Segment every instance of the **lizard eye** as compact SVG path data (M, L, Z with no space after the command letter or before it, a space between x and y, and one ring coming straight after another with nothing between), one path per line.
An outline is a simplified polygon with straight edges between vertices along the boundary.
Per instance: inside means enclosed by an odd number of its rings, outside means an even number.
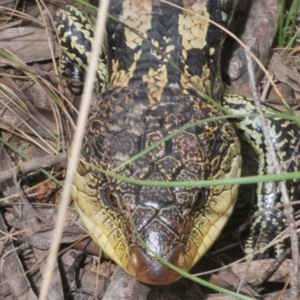
M202 208L205 203L205 193L204 189L200 189L195 193L193 201L193 206L192 204L193 209L198 209Z
M109 200L112 207L115 208L119 208L118 199L117 195L115 193L111 193L109 196Z
M106 201L107 205L113 208L117 209L119 208L118 197L116 193L112 192L109 188L110 187L107 187L106 192Z

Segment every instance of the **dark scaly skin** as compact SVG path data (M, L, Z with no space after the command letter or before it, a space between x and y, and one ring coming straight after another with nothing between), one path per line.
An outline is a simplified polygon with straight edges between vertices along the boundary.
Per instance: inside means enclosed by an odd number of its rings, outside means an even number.
M286 220L282 209L271 208L282 204L281 193L277 182L266 182L262 183L257 183L256 193L257 199L254 209L256 213L261 213L251 222L250 234L245 243L244 253L248 254L252 254L255 248L263 248L286 228ZM267 104L261 103L261 108L264 114L274 115L274 117L266 119L269 131L280 165L282 173L299 171L300 167L300 132L298 124L292 121L283 119L275 116L279 112ZM248 142L257 153L259 161L258 175L271 174L276 173L262 133L261 123L257 115L254 117L247 117L239 122L234 122L235 126L242 132ZM253 113L256 111L252 100L235 94L231 91L227 90L223 98L223 106L229 110L232 114L243 113ZM286 181L286 184L290 200L293 201L299 195L299 179ZM274 246L275 256L277 257L283 252L285 245L285 241L281 241Z
M107 26L108 64L109 83L98 104L90 113L78 171L75 177L72 195L82 221L92 237L111 258L137 279L149 284L167 284L181 277L160 263L147 248L143 246L137 236L137 232L152 250L183 270L188 270L202 257L218 236L232 211L237 195L237 186L232 185L206 188L164 188L140 186L116 180L99 172L93 166L112 171L120 164L162 138L191 122L221 115L220 111L201 96L195 85L217 101L222 101L222 86L219 67L220 53L225 35L222 31L201 18L160 2L136 1L112 1L110 11L129 26L141 32L144 37L175 63L186 76L181 75L160 53L128 28L109 20ZM121 169L117 169L116 173L128 177L156 181L187 181L239 177L241 163L239 142L231 124L223 120L202 123L183 131L147 154ZM180 6L209 18L226 27L230 21L235 1L196 1L175 2ZM262 134L254 131L251 123L239 127L250 135L250 141L258 153L262 153L259 173L266 173L265 166L270 168L266 150L257 138ZM274 225L271 219L262 226L261 219L255 219L245 252L253 251L257 238L257 231ZM223 99L227 108L235 112L236 106L233 95L228 91ZM269 195L262 194L263 184L257 190L259 200L257 210L262 210ZM251 100L240 97L238 103L252 113L254 108ZM290 170L299 169L299 162L295 160ZM299 138L299 130L292 124L294 134ZM283 120L277 122L279 131L282 127ZM278 221L281 213L273 217ZM285 147L277 143L279 149ZM281 200L276 191L276 199ZM76 64L77 68L86 68Z
M67 75L67 70L70 69L71 77L73 80L70 85L74 94L80 95L82 91L82 79L87 70L88 65L90 62L90 56L94 40L94 35L95 17L68 4L63 10L58 10L54 17L54 21L60 45L62 49L62 55L60 61L60 71L63 75ZM102 92L108 83L108 72L107 67L109 63L107 60L107 41L105 37L102 46L102 53L99 58L97 71L95 81L95 89L98 94Z

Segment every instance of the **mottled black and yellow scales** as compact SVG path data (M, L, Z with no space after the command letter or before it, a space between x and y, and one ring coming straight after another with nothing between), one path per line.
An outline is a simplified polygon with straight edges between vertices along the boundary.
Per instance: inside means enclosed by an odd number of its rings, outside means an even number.
M166 188L137 185L107 176L97 170L94 166L131 178L153 181L190 181L239 177L241 168L240 144L234 127L227 119L207 121L184 130L126 166L116 169L122 163L158 141L189 123L223 115L221 111L203 97L203 92L224 105L233 112L237 110L255 111L251 100L236 95L223 87L220 74L220 54L226 33L210 22L211 20L227 28L231 20L236 0L193 0L164 2L139 0L111 0L109 13L121 21L107 20L106 35L96 80L100 94L98 104L92 108L88 120L78 168L73 185L72 196L81 219L94 241L119 265L139 280L151 284L166 284L178 279L180 275L163 265L153 254L150 249L176 266L187 271L203 256L217 238L232 212L238 194L238 186L232 184L205 188ZM93 41L93 22L92 17L71 5L56 13L55 21L63 53L62 71L71 65L75 75L84 73L88 65ZM269 123L280 158L286 150L282 165L286 171L299 169L298 159L293 157L300 152L296 146L300 135L297 125L287 120L288 133L283 129L285 122L279 119L273 119ZM234 124L247 133L249 141L260 156L260 174L273 172L261 131L258 118L245 118L242 122ZM246 247L246 252L252 252L260 229L266 229L276 219L282 228L286 225L281 211L276 210L275 215L265 214L255 220ZM274 203L280 202L280 194L276 183L259 184L257 189L258 201L257 211L262 210L266 199ZM293 134L293 143L285 143L283 138ZM291 182L292 197L296 194L295 182ZM263 106L268 113L274 112L270 107ZM293 158L292 164L287 164L286 157ZM146 242L147 248L141 242L138 235ZM278 231L273 228L270 237Z

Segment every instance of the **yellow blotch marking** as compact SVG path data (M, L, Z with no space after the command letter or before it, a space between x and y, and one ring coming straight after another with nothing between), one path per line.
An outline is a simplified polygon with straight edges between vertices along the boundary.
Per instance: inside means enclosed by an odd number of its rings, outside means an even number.
M81 32L85 35L83 36L87 39L90 39L90 41L92 43L93 43L93 39L91 39L90 38L90 31L86 30L81 30Z
M78 51L82 56L85 52L86 54L86 49L83 45L79 45L79 43L76 48L77 48Z
M209 79L210 74L210 70L207 65L206 63L203 68L203 75L204 73L203 78L205 79Z
M111 83L114 87L115 86L127 87L130 79L133 77L133 74L136 68L137 61L139 60L142 52L142 49L134 54L134 61L128 70L118 70L119 63L117 62L119 61L113 61L112 68Z
M151 48L150 50L151 54L159 60L163 59L162 58L162 56L157 52L155 48ZM154 47L159 48L159 42L157 40L153 40L152 38L151 42Z
M73 49L77 47L77 37L73 35L71 37L71 48Z
M291 144L296 144L297 140L297 136L296 138L294 130L291 130L287 132L287 135L289 135L291 140Z
M221 12L221 16L223 21L225 22L227 20L228 16L225 12Z
M155 104L156 104L155 100L148 94L147 96L150 104L154 105Z
M157 74L158 75L154 76L157 81L157 83L160 87L164 87L167 83L168 79L167 81L167 72L166 65L164 64L160 66L157 70Z
M197 76L194 76L189 78L185 77L187 76L181 75L181 79L180 80L181 84L185 90L187 90L191 88L195 88L191 81L193 81L193 83L197 85L200 89L204 89L204 87L203 82L201 78ZM188 73L186 69L184 73L185 74L187 74Z
M209 23L207 19L209 19L209 15L203 2L199 0L194 3L189 0L185 0L183 4L186 9L195 13L196 15L189 14L184 11L179 17L179 32L182 36L182 42L183 48L187 50L194 49L203 49L206 44L206 39ZM206 19L202 18L203 15Z
M159 88L161 89L156 89L156 90L152 95L153 98L156 103L160 101L162 94L164 90L163 88Z
M75 59L73 60L75 60L77 65L79 66L83 65L83 62L81 58L77 57L75 57Z
M146 37L146 33L151 27L151 23L152 5L151 1L141 1L137 2L128 0L124 0L123 3L123 9L124 15L123 13L122 21L127 25L139 31L142 35ZM140 36L136 35L133 31L126 27L125 26L125 31L126 43L129 48L134 49L138 46L142 44L143 40Z
M191 50L192 48L192 47L189 41L183 36L182 41L183 48L187 50Z
M148 74L143 76L143 81L149 83L154 83L154 81L156 85L163 88L167 83L167 74L166 65L162 64L164 65L160 65L155 71L153 68L149 68L149 70ZM149 88L151 89L152 87L150 84ZM158 88L154 86L153 86L154 89Z
M170 45L166 47L166 51L167 53L172 51L176 48L175 47L174 45Z
M149 93L151 96L150 102L154 101L155 102L159 101L163 92L163 90L167 83L168 82L167 77L167 72L166 65L162 63L156 70L152 68L149 68L149 70L148 74L143 76L143 81L148 84L147 85L149 90Z
M183 87L185 89L195 88L200 89L200 91L204 92L212 96L210 92L211 88L210 73L210 71L206 63L203 67L202 71L202 75L201 77L197 76L190 76L190 75L188 71L188 66L185 66L184 71L185 76L181 74L181 78L180 80Z
M163 40L164 39L167 44L171 39L170 37L169 37L163 36Z
M280 127L285 128L291 124L291 122L287 120L285 122L280 125L282 126Z

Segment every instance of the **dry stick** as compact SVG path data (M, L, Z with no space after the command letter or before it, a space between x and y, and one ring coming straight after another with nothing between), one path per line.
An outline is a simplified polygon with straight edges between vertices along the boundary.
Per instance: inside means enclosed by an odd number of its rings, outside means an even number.
M19 175L20 174L25 174L30 172L35 171L41 168L50 167L57 164L62 163L66 161L66 153L59 153L61 154L53 155L49 155L39 158L35 158L30 160L30 161L22 163L14 167L10 168L7 170L0 172L0 184L8 180L14 178L15 174Z
M257 290L263 283L270 279L273 275L279 268L284 261L291 253L291 248L287 249L279 256L279 258L274 261L269 268L265 271L257 278L256 279L254 283L250 283L252 288Z
M106 22L106 15L108 8L109 0L102 0L99 6L95 31L95 37L96 37L91 57L91 62L89 65L86 79L84 87L81 105L77 125L77 129L74 136L73 145L67 169L67 174L61 202L58 211L58 215L53 234L53 238L47 261L46 271L44 275L43 286L42 284L39 300L46 300L49 287L61 238L65 219L70 197L71 190L73 179L79 159L81 146L83 140L85 124L89 110L90 104L92 97L93 84L98 63L98 59Z
M292 206L290 203L288 194L286 186L284 182L280 180L279 185L282 195L283 202L284 206L284 212L286 217L290 232L291 247L292 253L292 262L291 269L294 271L290 273L291 283L291 299L297 299L298 293L297 281L298 275L298 262L299 258L298 245L298 236L296 230L296 226L294 218L294 211ZM245 51L250 81L250 86L253 96L254 103L260 120L263 133L268 150L270 153L275 172L278 174L282 174L281 166L277 157L275 149L273 144L272 139L269 133L267 122L265 118L261 109L260 100L256 87L255 82L254 72L252 60L249 47L245 47Z

